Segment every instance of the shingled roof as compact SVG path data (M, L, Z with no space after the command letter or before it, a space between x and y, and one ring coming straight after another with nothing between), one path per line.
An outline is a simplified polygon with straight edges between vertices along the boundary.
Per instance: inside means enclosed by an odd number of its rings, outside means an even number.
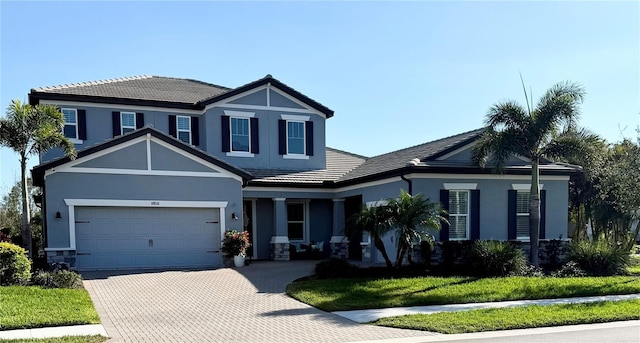
M338 182L357 179L395 170L406 167L412 160L417 159L424 161L433 156L460 146L475 139L482 133L484 129L477 129L471 131L440 139L395 151L369 158L363 163L353 170L339 179Z

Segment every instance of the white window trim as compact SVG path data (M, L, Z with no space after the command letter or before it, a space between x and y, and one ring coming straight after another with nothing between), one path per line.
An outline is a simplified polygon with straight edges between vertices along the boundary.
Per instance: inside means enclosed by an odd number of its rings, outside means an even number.
M530 191L531 187L531 184L512 184L512 189L518 191ZM542 190L544 185L545 184L538 184L539 186L539 190Z
M134 130L135 132L136 128L136 121L137 117L135 112L121 111L120 114L120 134L123 135L124 133L124 129L126 128L130 128ZM125 126L123 123L123 114L133 114L134 122L133 127L129 126Z
M306 126L305 121L297 120L286 120L286 128L285 132L286 146L286 151L287 153L282 157L284 158L295 159L301 159L301 156L306 156L306 160L308 157L306 154ZM302 139L303 141L303 152L301 153L290 153L289 151L289 147L288 124L290 123L301 123L303 127L303 135Z
M230 153L236 154L236 157L253 157L253 154L251 152L251 126L250 117L244 116L230 116L229 121L229 133L230 131L229 137L230 141L229 143L230 147L230 151L226 156L233 156L228 154ZM237 151L233 150L233 136L232 123L233 119L237 119L246 120L248 124L248 147L249 151ZM247 156L250 154L252 156Z
M177 115L176 118L176 135L179 141L180 132L188 132L189 134L189 140L188 144L192 146L192 136L191 117L189 116L185 116ZM188 122L189 128L188 130L181 130L179 127L178 122L180 118L186 118Z
M447 190L476 190L477 188L477 183L443 183L444 189Z
M65 119L65 125L74 125L75 127L75 138L71 138L67 137L72 143L77 144L83 144L83 140L79 140L79 128L78 117L78 113L77 109L73 108L61 108L60 111L62 112L66 110L69 111L73 111L75 114L75 124L67 124ZM64 133L64 127L63 129L63 135Z
M287 201L285 205L286 205L288 211L288 205L293 204L303 204L303 240L294 240L288 237L290 242L301 243L309 243L309 207L308 201ZM287 212L287 236L288 234L288 226L290 222L296 223L300 221L289 221Z
M455 241L456 240L469 240L470 238L470 209L471 195L469 189L452 189L452 191L459 192L466 192L467 194L467 213L465 214L453 214L449 213L449 217L451 218L452 216L459 217L466 217L466 228L465 237L463 238L451 238L450 236L449 240Z
M528 185L519 185L513 184L514 188L516 191L530 193L530 184ZM530 241L530 235L526 236L518 236L517 233L517 229L516 231L516 239L520 241L526 242ZM517 196L516 198L516 217L526 217L529 218L530 214L529 212L525 213L521 213L517 211ZM515 188L515 186L528 186L526 187ZM540 185L540 189L542 189L542 185ZM516 219L516 224L517 222L517 218Z

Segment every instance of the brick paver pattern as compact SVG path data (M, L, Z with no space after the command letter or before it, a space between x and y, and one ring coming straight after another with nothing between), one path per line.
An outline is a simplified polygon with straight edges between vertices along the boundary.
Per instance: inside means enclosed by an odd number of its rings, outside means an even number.
M237 269L223 268L217 270L137 272L93 272L83 273L85 285L92 298L108 334L112 338L108 342L337 342L364 341L430 335L425 332L387 328L359 324L336 315L319 310L288 297L284 292L286 285L295 279L310 274L315 264L308 261L290 261L286 262L255 262L249 266Z

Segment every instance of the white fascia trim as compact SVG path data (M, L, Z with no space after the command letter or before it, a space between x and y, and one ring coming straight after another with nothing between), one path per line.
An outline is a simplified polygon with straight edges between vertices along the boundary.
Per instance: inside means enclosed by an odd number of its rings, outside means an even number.
M309 158L309 156L308 155L296 154L285 154L287 155L282 155L283 159L291 159L304 160L308 160Z
M332 189L326 189L308 188L290 187L292 188L284 187L269 187L251 186L243 187L243 191L250 192L302 192L325 193L332 193L336 192Z
M473 147L474 146L476 142L474 141L455 150L437 158L435 159L439 161L444 160L445 160L459 153L469 149Z
M314 111L314 109L310 107L306 104L297 99L282 91L276 87L269 87L269 90L273 91L302 107L307 110ZM299 107L298 110L302 110Z
M212 107L219 107L233 105L233 106L237 105L244 106L246 105L238 104L230 104L230 102L234 101L243 97L247 96L265 89L267 89L267 85L264 85L257 87L230 97L217 102L212 103L208 105L205 107L205 111ZM257 106L261 106L259 105L254 105Z
M296 121L309 121L310 117L310 116L299 115L295 115L281 114L281 119L285 120Z
M399 177L391 177L393 178L389 178L381 180L367 182L349 186L342 187L335 190L336 193L341 192L349 191L363 188L386 184L391 183L402 181L403 180ZM409 175L408 178L410 178Z
M257 105L228 104L223 104L216 106L212 107L219 107L236 109L253 110L262 110L278 112L291 112L298 113L313 114L318 115L326 119L325 115L318 111L314 111L303 109L298 109L282 107L277 107Z
M246 152L226 152L226 156L233 157L245 157L252 158L255 156L254 153Z
M110 199L64 199L65 204L68 206L88 206L121 207L156 207L179 208L225 208L229 205L227 201L176 201L154 200L132 200Z
M178 171L157 170L135 169L123 169L101 168L91 168L76 167L72 168L58 169L51 173L47 174L48 175L55 173L76 173L99 174L135 175L160 176L170 176L193 177L216 178L233 178L228 175L224 175L218 172L200 172ZM232 177L238 181L241 181L241 178L237 177Z
M524 180L531 181L531 175L518 175L496 174L452 174L432 173L426 174L420 173L418 174L409 174L404 177L418 179L461 179L504 180ZM541 175L539 180L558 181L568 181L571 177L563 175Z
M255 118L255 112L246 112L240 111L224 110L225 115L233 117L253 118L254 116Z
M288 237L286 236L272 236L270 243L274 244L289 244L290 242Z
M530 191L531 187L531 184L512 184L512 188L513 190L522 191ZM542 190L544 185L545 184L539 184L539 189Z
M444 189L447 190L476 190L477 188L477 183L443 183Z
M113 109L115 108L128 110L133 111L148 111L169 112L174 114L178 112L180 113L202 115L205 111L196 110L182 109L159 107L130 105L112 104L93 103L83 102L62 101L50 100L40 100L39 103L42 104L52 104L62 106L68 106L86 108L104 108Z

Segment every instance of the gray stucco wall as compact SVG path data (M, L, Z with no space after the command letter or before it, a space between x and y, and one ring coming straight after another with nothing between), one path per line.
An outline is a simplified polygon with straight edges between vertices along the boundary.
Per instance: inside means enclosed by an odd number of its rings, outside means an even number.
M83 163L82 162L74 167L93 168L102 168L125 169L147 170L146 151L146 142L141 142L135 144L99 157L97 157Z
M305 108L292 101L281 95L275 91L271 90L270 93L270 105L274 107L277 107L296 108L300 109Z
M267 89L262 89L264 90L257 91L234 100L229 102L231 104L258 105L261 106L267 106Z
M215 133L206 136L206 151L210 154L218 157L240 167L287 169L324 169L326 164L325 147L325 120L318 115L303 113L281 112L265 110L244 110L233 108L216 107L208 110L205 114L208 132ZM222 131L220 118L225 110L232 111L252 112L258 120L259 134L259 153L251 157L234 157L222 152L222 141L220 133ZM278 124L281 114L309 116L314 125L314 156L309 156L309 159L284 159L282 155L279 155Z
M185 156L181 155L166 148L152 141L150 145L151 155L151 169L156 170L188 171L199 172L215 172L214 170Z
M166 176L66 173L56 173L46 177L47 231L48 246L52 248L69 247L69 227L68 208L63 199L113 199L136 200L181 201L228 201L228 206L226 210L226 229L241 229L241 221L231 221L231 212L242 213L242 206L241 183L233 179L223 178L209 178ZM58 210L62 215L62 219L55 219L55 214Z

